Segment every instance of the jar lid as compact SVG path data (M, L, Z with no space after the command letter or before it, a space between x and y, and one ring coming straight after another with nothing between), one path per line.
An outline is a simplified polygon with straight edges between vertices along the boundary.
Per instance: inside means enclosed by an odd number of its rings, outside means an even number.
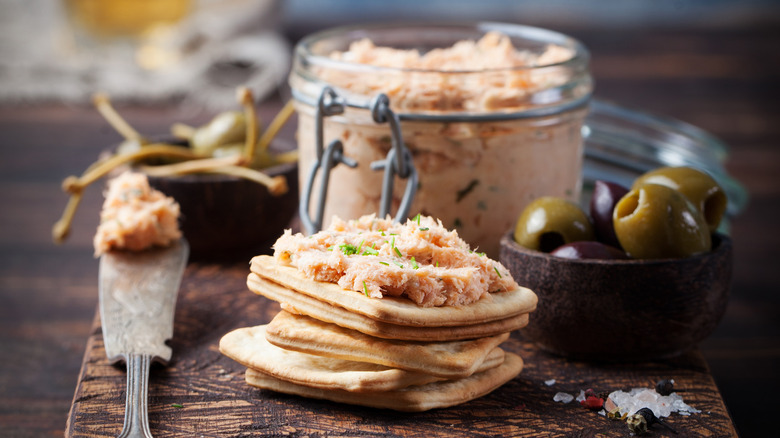
M586 188L597 180L611 181L629 187L638 176L647 171L664 166L690 166L707 172L721 185L728 197L727 215L733 217L743 211L748 199L748 192L739 182L728 174L724 166L729 153L727 145L702 129L681 121L646 113L596 99L590 101L590 109L583 128L583 137L585 141L585 155L583 169L583 181Z

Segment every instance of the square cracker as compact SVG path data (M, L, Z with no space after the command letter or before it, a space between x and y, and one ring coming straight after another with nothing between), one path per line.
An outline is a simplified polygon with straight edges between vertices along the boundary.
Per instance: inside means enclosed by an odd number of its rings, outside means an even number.
M402 389L379 392L350 392L345 390L316 388L289 382L252 369L247 369L245 378L249 385L278 392L356 405L410 412L418 412L457 405L486 395L517 376L522 370L523 362L520 356L507 352L503 363L499 366L461 379L440 381L407 387Z
M302 315L295 315L282 310L266 327L266 339L272 344L282 348L317 355L353 361L366 362L412 371L429 374L449 379L469 376L475 372L487 355L491 351L509 337L509 333L469 340L440 342L414 342L382 339Z
M505 319L512 316L529 313L535 309L538 297L529 289L521 287L513 290L489 294L489 297L464 306L421 307L410 300L396 297L370 298L360 293L342 288L336 284L309 279L295 267L282 265L272 256L261 255L253 258L251 262L251 272L259 276L311 297L368 317L375 320L397 325L424 327L437 327L469 325Z
M353 392L398 390L413 385L420 385L441 380L443 378L422 373L407 371L375 364L324 357L282 349L271 344L266 340L265 334L266 326L258 326L237 329L230 332L221 338L219 346L220 352L243 365L269 376L294 384L315 388ZM494 348L480 365L478 372L499 366L504 360L505 352L499 348Z
M468 325L439 327L431 326L420 327L399 325L376 320L366 316L315 298L262 278L256 274L250 273L247 280L249 290L282 304L282 308L291 313L307 315L318 320L334 324L380 338L387 339L418 341L446 341L472 339L502 334L524 327L528 322L528 313L518 314L502 319ZM435 310L435 308L419 308L423 310ZM383 301L384 299L369 299L375 301ZM350 290L342 293L352 293Z

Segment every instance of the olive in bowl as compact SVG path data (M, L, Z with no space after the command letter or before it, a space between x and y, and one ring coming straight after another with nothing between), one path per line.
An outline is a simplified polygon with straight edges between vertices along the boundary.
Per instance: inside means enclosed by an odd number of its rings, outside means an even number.
M711 251L690 257L645 260L633 259L569 259L526 248L515 242L511 231L501 239L500 259L518 283L533 290L539 298L539 304L521 335L548 351L571 358L598 361L637 361L659 359L678 355L694 347L714 330L725 312L730 288L732 251L731 238L720 234L713 234Z

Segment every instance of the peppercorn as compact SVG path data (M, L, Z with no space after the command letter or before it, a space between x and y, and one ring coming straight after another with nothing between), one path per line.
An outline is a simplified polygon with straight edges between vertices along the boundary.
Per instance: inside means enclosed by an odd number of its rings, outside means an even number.
M637 413L630 415L626 418L626 424L630 431L638 435L641 435L647 432L648 428L648 423L644 416L643 416L637 412Z
M641 408L634 414L627 417L626 422L629 429L630 430L638 435L645 434L648 430L648 428L654 424L659 424L666 428L677 435L677 431L660 419L648 408Z
M669 396L673 391L674 382L668 379L664 379L657 382L655 389L657 393L663 396Z
M581 406L585 407L592 410L597 410L602 409L604 404L604 400L598 397L590 396L580 402Z
M593 410L598 410L603 408L605 399L599 396L597 396L595 390L588 388L584 393L585 399L580 401L581 406Z
M664 379L659 381L656 385L655 389L657 393L663 396L667 396L674 392L684 392L684 390L674 390L674 380L668 379Z
M626 413L621 413L620 409L621 408L617 407L607 413L607 418L611 419L612 420L621 421L626 419L627 415Z

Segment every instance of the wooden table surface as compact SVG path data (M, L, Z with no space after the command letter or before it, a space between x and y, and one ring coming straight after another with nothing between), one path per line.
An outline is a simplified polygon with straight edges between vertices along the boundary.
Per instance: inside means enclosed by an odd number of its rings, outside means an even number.
M735 248L733 289L728 311L716 332L699 347L708 367L691 368L693 375L714 378L740 436L768 436L780 383L780 302L776 284L780 235L774 227L780 212L780 96L775 82L780 73L776 49L780 39L778 29L757 28L736 30L612 31L566 30L590 47L598 97L678 118L712 132L732 147L727 169L750 190L751 200L746 210L734 220L731 233ZM58 188L64 177L82 172L104 147L119 139L92 108L50 104L35 106L0 106L0 282L0 420L0 435L19 437L62 436L79 381L82 358L99 342L93 327L97 298L97 261L92 257L91 238L97 225L101 194L97 186L88 191L76 218L71 238L62 246L51 244L50 229L61 213L67 199ZM147 107L119 107L136 128L147 133L164 132L172 121L200 122L211 115L173 106ZM188 283L216 272L237 272L246 268L246 260L190 265ZM287 434L301 436L295 429L272 431L249 428L228 436ZM247 394L235 394L213 399L213 403L239 404ZM225 326L201 328L204 337L216 338ZM381 436L368 419L355 419L355 424ZM260 109L267 118L279 104L272 100ZM507 390L527 390L534 381L520 381ZM240 285L235 278L227 282L227 292L238 293ZM583 436L589 433L569 427L562 435ZM628 436L622 429L600 431L607 436ZM552 390L544 388L530 399L539 402ZM529 350L530 363L548 360ZM193 436L196 431L183 428L178 436ZM642 378L642 366L635 369L633 379ZM112 406L104 415L114 418L118 414ZM292 403L289 399L276 397L272 403ZM702 429L701 436L719 436L712 432ZM513 337L519 349L530 349ZM699 354L694 352L687 358L694 363ZM259 416L246 424L260 425ZM209 381L196 389L208 391ZM179 388L182 394L195 389Z

